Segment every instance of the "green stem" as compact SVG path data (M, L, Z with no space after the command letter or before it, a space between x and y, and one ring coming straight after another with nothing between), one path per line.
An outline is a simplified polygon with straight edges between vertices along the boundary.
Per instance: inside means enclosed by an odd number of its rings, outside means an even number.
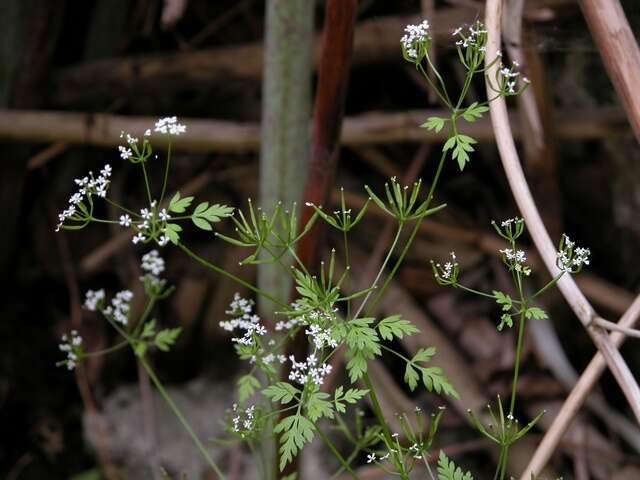
M153 201L150 188L150 185L145 165L146 162L142 161L141 164L144 178L146 190L148 197L149 203L150 205Z
M348 243L347 232L343 229L343 242L344 248L345 264L345 268L350 268L350 261ZM349 298L347 301L347 314L346 318L351 318L351 301ZM349 291L348 285L351 283L347 277L346 281L347 283L344 288L345 291Z
M171 158L171 143L169 143L167 150L167 158L164 175L163 183L160 197L159 202L159 206L162 205L165 194L168 181L168 176L170 168Z
M106 197L105 196L104 200L116 208L121 210L135 217L141 218L140 217L140 215L127 208L122 206Z
M321 429L316 424L315 428L317 432L323 441L331 451L334 456L339 460L342 466L350 475L353 479L358 480L358 476L337 449L333 443Z
M422 73L431 87L436 93L441 100L447 107L452 108L451 102L446 99L443 95L440 90L432 81L428 74L424 69L421 64L418 64L418 68Z
M550 288L554 286L564 274L566 272L562 271L548 283L534 294L530 299L532 300L540 295Z
M110 347L100 350L89 352L84 353L82 357L92 357L109 354L125 347L130 343L126 340Z
M418 232L423 219L421 216L416 222L408 240L404 247L391 272L374 300L374 301L369 310L369 311L373 311L381 299L398 269L405 257L414 239ZM425 210L426 211L432 200L434 192L442 171L447 152L443 151L432 183L426 200L427 204Z
M369 298L370 298L373 292L373 288L376 288L379 280L387 265L396 247L403 229L404 225L404 221L400 221L398 227L395 237L382 264L372 284L371 289L367 294L359 306L353 318L358 318L358 316L362 311Z
M192 440L199 450L209 465L219 478L224 480L226 478L214 461L182 413L164 388L153 370L144 357L139 357L139 361L154 384L156 388L179 421L190 436Z
M510 403L510 409L509 411L510 415L513 415L515 407L515 403L517 391L517 386L522 349L526 318L522 312L520 316L518 328L518 337L517 342L515 363L514 370L514 374L512 386L512 391Z
M383 434L389 446L393 444L393 440L387 423L383 413L378 399L373 386L368 375L368 371L363 374L363 380L368 390L368 394L371 400L373 410L383 430Z
M260 295L282 308L288 308L288 305L280 301L271 295L239 277L236 276L230 273L218 266L204 259L189 249L182 243L178 243L178 247L186 253L190 257L203 266L214 271Z

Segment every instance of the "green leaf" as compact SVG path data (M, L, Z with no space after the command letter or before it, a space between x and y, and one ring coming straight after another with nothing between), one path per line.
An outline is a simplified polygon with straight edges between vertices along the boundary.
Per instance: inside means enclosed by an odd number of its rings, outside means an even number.
M274 433L282 433L281 437L280 456L280 471L282 471L288 463L290 463L304 445L312 440L314 435L313 431L314 425L302 415L297 414L286 417L279 422L274 429Z
M346 340L347 345L352 349L363 350L378 355L382 354L379 344L379 338L375 330L368 325L372 324L375 320L374 318L360 318L358 319L354 319L348 322L348 330Z
M201 204L197 207L203 208L198 213L194 212L194 216L198 216L203 218L212 223L220 222L222 218L229 217L232 215L234 209L225 205L217 204L212 205L207 208L202 205L206 205L206 201L205 204Z
M422 378L424 386L430 391L434 391L439 394L442 393L449 395L455 398L459 398L459 394L443 373L441 367L422 367Z
M380 337L386 340L393 340L394 336L401 339L405 335L409 336L414 333L418 333L420 331L410 321L401 319L400 315L393 315L382 320L378 323L377 327L380 334Z
M208 202L202 202L195 208L192 215L194 215L198 216L205 211L206 211L209 205Z
M280 480L297 480L297 472L295 472L280 478Z
M459 467L457 467L453 461L450 461L443 451L440 451L440 454L438 462L438 480L473 480L473 477L470 472L465 472Z
M548 318L548 316L544 310L538 307L529 307L525 312L525 317L528 319L544 319Z
M511 315L507 313L504 313L501 317L501 321L497 328L498 331L502 331L505 325L506 325L510 328L514 327L513 326L513 320Z
M411 391L414 391L418 384L420 377L418 372L411 362L407 362L405 370L404 379Z
M427 348L422 348L418 350L412 359L412 362L426 362L430 361L432 357L436 354L436 347L429 347Z
M143 341L139 341L135 343L134 348L134 354L139 357L142 358L146 353L148 348L148 344Z
M260 387L260 383L258 379L254 376L250 374L246 374L241 377L238 381L239 395L239 401L243 402L252 395Z
M367 352L360 350L354 350L349 352L351 357L346 367L349 374L350 379L353 384L364 375L367 371L367 360L373 358L373 355Z
M156 321L157 320L153 319L152 320L146 323L141 334L141 338L150 338L154 336L156 332Z
M308 399L306 406L307 415L312 422L314 422L323 417L333 419L334 417L333 406L331 402L325 399L329 397L328 393L318 391L311 394Z
M194 216L191 217L193 223L199 228L203 230L210 231L214 230L213 229L211 225L210 225L208 221L202 218Z
M345 413L346 409L345 402L351 404L355 404L370 391L368 390L354 389L352 388L343 393L343 387L339 386L336 390L334 394L334 404L337 411L341 413Z
M502 306L502 311L508 311L513 307L513 302L510 296L501 291L493 290L492 292L495 298L496 303Z
M262 393L269 398L274 402L280 401L282 404L286 404L290 402L294 399L296 394L300 393L300 390L290 384L286 382L279 382L273 385L272 385L265 389Z
M452 136L454 137L450 137L444 145L442 151L443 149L443 152L453 148L456 143L456 140L457 136Z
M182 227L180 225L171 223L167 223L165 226L164 233L175 246L179 243L179 232L182 231Z
M445 124L446 119L439 117L429 117L426 122L419 126L422 128L425 128L429 130L432 130L436 132L440 132Z
M487 112L490 109L486 106L482 105L478 105L478 102L474 102L463 112L462 116L466 121L470 122L474 122L483 116L483 113Z
M177 213L184 213L185 211L190 205L193 200L193 196L181 198L179 192L176 192L172 198L169 205L169 211Z
M181 331L180 327L177 328L161 330L156 336L154 340L156 347L162 351L169 351L172 344L174 344Z

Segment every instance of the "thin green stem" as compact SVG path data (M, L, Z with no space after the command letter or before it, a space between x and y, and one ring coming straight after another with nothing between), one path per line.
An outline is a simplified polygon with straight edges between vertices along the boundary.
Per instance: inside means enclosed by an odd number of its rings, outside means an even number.
M146 162L142 161L141 164L144 178L146 190L148 197L149 204L151 204L153 201L151 193L150 185L145 165Z
M470 293L485 297L490 298L495 300L496 299L495 295L490 294L468 287L456 282L453 287L459 288Z
M416 222L408 240L403 249L393 268L382 287L378 292L369 310L369 311L373 311L381 299L398 269L402 263L414 239L418 232L423 219L421 216ZM442 171L447 152L443 151L432 183L427 196L426 203L427 201L425 212L432 201L434 192Z
M219 478L225 480L225 476L214 461L207 450L182 413L167 392L153 370L144 357L139 357L139 361L156 387L158 391L191 438L209 465Z
M181 242L177 246L186 253L190 257L204 267L210 269L243 286L269 300L280 307L284 308L288 308L288 305L278 300L278 299L248 282L228 272L222 268L204 259L188 248Z
M447 107L452 108L452 106L449 100L443 96L443 95L440 90L432 81L428 74L424 69L421 64L418 64L418 67L427 81L431 87L436 93L440 99Z
M315 428L320 437L327 446L331 451L334 456L338 459L343 467L349 473L353 479L358 480L358 476L337 449L333 443L323 431L316 424Z
M371 400L373 410L383 430L383 434L389 446L393 443L393 440L389 428L383 413L378 399L373 386L367 372L363 373L363 380L368 390L368 394Z
M516 355L514 369L514 373L512 387L512 392L511 396L509 414L513 415L515 407L516 396L517 392L517 386L523 342L526 318L523 312L520 316L518 328L518 336L516 350Z
M428 55L425 57L429 65L436 76L437 77L442 88L442 92L444 95L446 99L446 103L451 109L452 107L452 103L446 89L446 86L441 76L431 61L430 57Z
M83 357L92 357L104 355L117 351L129 345L129 342L125 340L125 341L119 343L113 346L100 350L89 352L83 353Z
M404 221L399 221L398 228L395 236L390 247L386 256L372 284L371 289L367 294L359 306L353 318L358 318L358 316L362 311L369 298L370 298L373 292L373 288L376 288L379 280L383 273L396 247L403 229L404 225Z
M345 264L345 268L350 268L350 259L349 254L348 239L347 232L343 229L343 242L344 250ZM347 314L346 318L351 318L351 299L347 299ZM350 283L348 277L345 281L346 285L344 286L345 291L350 291L348 287Z
M116 208L121 210L131 215L136 217L140 217L140 215L129 209L111 200L107 197L105 197L104 200Z
M562 271L548 283L535 293L530 299L531 300L537 297L543 293L550 288L553 287L566 272Z
M167 158L164 175L163 183L160 197L159 201L159 205L162 205L163 201L165 195L168 182L168 176L170 168L171 158L171 143L169 142L167 150Z

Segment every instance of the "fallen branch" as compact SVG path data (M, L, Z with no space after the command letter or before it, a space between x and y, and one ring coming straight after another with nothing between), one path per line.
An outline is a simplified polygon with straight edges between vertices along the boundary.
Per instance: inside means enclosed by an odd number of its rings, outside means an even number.
M27 142L39 142L64 143L112 147L122 144L121 132L126 131L139 136L157 120L153 117L127 116L97 113L81 113L77 112L0 109L0 139ZM353 146L402 142L439 143L446 140L446 131L425 133L419 126L427 117L446 115L440 110L416 110L404 112L372 112L344 118L341 139L342 145ZM257 123L189 118L181 120L189 127L184 135L172 138L172 148L193 151L239 152L256 151L260 146L260 127ZM628 130L623 113L620 109L601 108L587 110L558 112L554 121L557 128L555 133L559 138L577 140L608 138L624 135ZM488 119L482 119L466 126L464 132L481 141L494 142L492 127ZM513 135L519 139L522 134L518 120L514 119ZM154 139L154 145L158 147L165 146L166 138L160 136Z

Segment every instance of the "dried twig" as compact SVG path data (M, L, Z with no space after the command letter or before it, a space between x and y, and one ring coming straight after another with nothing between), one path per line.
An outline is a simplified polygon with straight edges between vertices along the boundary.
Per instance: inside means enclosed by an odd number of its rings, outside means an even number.
M560 271L555 263L556 259L556 251L533 200L522 170L511 131L505 102L503 98L498 98L490 104L491 118L501 159L514 196L536 246L550 274L555 277ZM617 349L613 345L604 331L592 323L596 313L579 289L571 276L565 275L558 282L558 287L576 315L590 334L594 342L603 354L611 371L622 389L638 421L640 422L640 389L628 366ZM500 45L501 31L500 22L502 11L502 0L488 0L486 11L486 23L488 32L487 51L487 58L495 58ZM495 64L487 76L491 76L497 67ZM487 86L489 95L491 95L491 87Z

